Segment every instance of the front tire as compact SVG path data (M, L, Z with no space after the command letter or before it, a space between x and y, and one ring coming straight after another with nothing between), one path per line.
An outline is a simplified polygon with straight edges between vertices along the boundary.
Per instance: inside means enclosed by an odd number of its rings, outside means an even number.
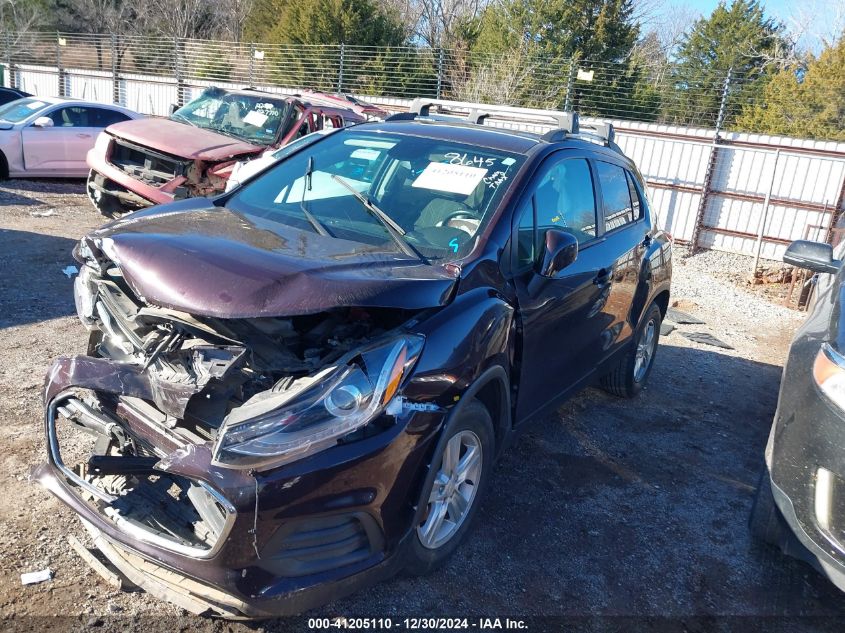
M639 394L646 382L653 366L653 362L658 346L662 313L657 303L652 303L647 310L635 332L634 345L601 380L602 388L612 394L621 397L632 398Z
M786 538L786 534L771 488L771 482L768 476L768 470L764 470L759 480L752 507L749 523L750 532L756 538L770 544L783 548Z
M105 217L111 219L119 217L124 214L130 212L114 196L105 194L92 186L92 182L95 177L95 173L92 169L89 173L86 185L86 192L90 200L96 209Z
M486 407L476 399L466 403L449 423L433 457L418 505L417 522L411 539L409 557L406 572L413 575L425 574L441 566L457 548L470 529L491 473L495 449L495 443L492 419Z

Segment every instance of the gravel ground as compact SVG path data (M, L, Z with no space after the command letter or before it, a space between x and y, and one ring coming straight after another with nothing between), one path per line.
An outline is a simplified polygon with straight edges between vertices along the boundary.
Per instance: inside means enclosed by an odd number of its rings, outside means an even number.
M597 630L750 630L835 630L845 611L845 598L811 568L749 538L746 526L754 489L763 467L762 452L775 407L782 363L791 337L804 316L726 282L718 274L749 263L724 254L706 253L677 262L672 296L679 308L704 320L704 325L684 325L662 340L648 389L634 402L619 400L591 388L544 417L499 462L473 533L447 566L426 578L397 578L307 614L319 616L568 616L567 626ZM0 613L9 630L74 630L91 626L110 631L189 630L247 630L247 625L195 618L141 593L120 593L105 586L65 544L66 534L84 535L74 515L48 493L26 479L30 467L44 458L39 387L46 369L54 356L84 351L85 333L74 316L70 279L62 273L76 239L101 221L88 205L79 183L10 181L0 184L0 329L3 335L0 393L2 404L0 479L6 501L0 508ZM49 567L56 573L52 581L22 588L18 574ZM681 332L707 332L735 348L727 350L688 341ZM249 627L266 631L306 629L305 620L276 620ZM534 631L550 623L531 620Z

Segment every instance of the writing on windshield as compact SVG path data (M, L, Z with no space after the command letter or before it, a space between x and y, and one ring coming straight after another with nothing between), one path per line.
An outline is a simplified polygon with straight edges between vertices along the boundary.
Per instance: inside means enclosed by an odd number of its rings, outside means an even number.
M248 215L298 227L328 236L375 245L387 242L406 254L422 259L457 259L470 251L483 224L492 214L523 161L523 156L490 148L469 146L445 140L348 128L331 134L284 158L274 167L247 183L225 203L228 208Z

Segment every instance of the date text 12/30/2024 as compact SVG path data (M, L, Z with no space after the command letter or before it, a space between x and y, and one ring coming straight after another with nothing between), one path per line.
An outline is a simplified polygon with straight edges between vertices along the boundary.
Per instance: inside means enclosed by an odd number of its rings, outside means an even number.
M528 626L524 620L509 618L446 618L432 617L410 618L395 618L385 617L375 618L336 617L332 618L308 618L308 628L314 630L344 629L353 630L423 630L527 630Z

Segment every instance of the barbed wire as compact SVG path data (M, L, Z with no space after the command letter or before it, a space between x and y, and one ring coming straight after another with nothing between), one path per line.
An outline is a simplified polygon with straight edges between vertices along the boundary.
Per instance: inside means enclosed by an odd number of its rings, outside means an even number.
M388 48L343 45L287 45L139 36L39 33L6 33L0 40L2 62L15 66L29 65L117 75L143 74L189 85L204 82L301 88L403 98L423 97L446 98L483 103L576 110L583 114L618 119L706 127L733 127L744 111L757 105L762 97L757 73L738 74L723 70L694 70L659 59L632 59L622 63L585 59L554 59L530 50L516 50L506 56L458 50L407 46Z

